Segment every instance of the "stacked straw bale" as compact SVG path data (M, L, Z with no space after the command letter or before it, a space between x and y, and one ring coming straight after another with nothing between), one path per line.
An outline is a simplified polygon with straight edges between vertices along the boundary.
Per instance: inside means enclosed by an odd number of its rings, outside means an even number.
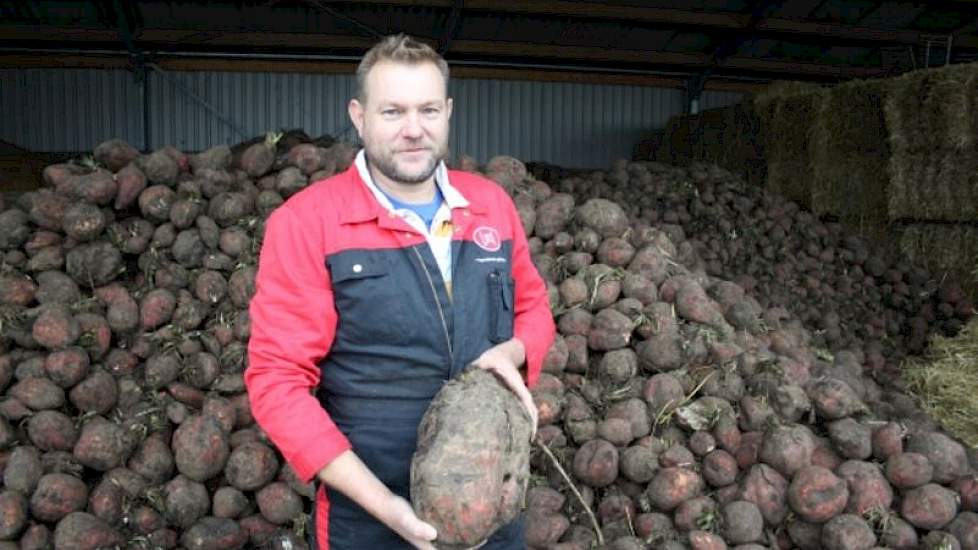
M725 107L708 110L696 115L673 117L667 124L660 142L649 140L638 145L635 160L653 160L677 166L689 166L697 162L710 162L723 167L743 177L750 182L762 185L765 180L764 157L759 133L761 125L755 109L748 103L739 103Z
M822 88L803 85L799 87L789 86L779 86L758 97L754 102L763 128L763 147L767 161L767 187L810 209L812 205L810 186L813 176L811 165L810 147L816 116L825 92Z
M891 220L903 219L954 222L978 222L978 63L909 73L893 80L892 89L885 102L884 109L892 153L890 164L890 190L888 200L888 214Z
M759 117L750 103L741 102L720 110L722 118L719 138L722 148L719 153L715 154L713 159L706 158L702 160L711 160L733 172L744 176L749 182L763 185L766 177L766 170Z
M886 127L882 107L886 97L887 80L862 80L843 84L826 91L822 96L813 128L811 141L812 209L817 215L829 215L868 231L886 225L887 190L888 184L887 166L890 156Z
M978 261L978 238L978 192L978 63L912 72L894 79L855 81L827 89L807 83L777 82L755 96L752 102L692 117L678 117L670 121L664 146L655 159L682 166L698 160L710 161L740 174L755 175L759 172L751 163L751 157L760 154L766 187L815 212L819 217L836 219L881 246L911 253L912 258L937 270L960 277L978 296L978 285L971 272Z
M978 294L978 280L973 272L978 260L978 128L978 63L909 73L893 80L884 107L891 151L889 166L888 216L905 224L900 246L910 257L934 270L957 278L973 296Z
M978 279L975 274L975 266L978 262L978 226L966 224L930 223L914 223L903 226L900 232L900 250L913 263L924 266L939 278L949 278L959 282L971 297L978 297Z

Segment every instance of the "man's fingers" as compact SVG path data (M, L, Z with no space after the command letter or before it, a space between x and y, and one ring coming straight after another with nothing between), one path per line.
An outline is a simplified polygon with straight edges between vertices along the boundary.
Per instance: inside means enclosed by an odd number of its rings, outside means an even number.
M390 505L393 513L393 520L387 525L416 548L423 550L435 550L430 541L436 540L437 534L435 527L417 517L409 502L398 496L394 496Z
M412 533L414 537L427 541L433 541L437 536L437 531L433 526L423 521L417 520L416 524L412 526Z
M527 391L526 397L521 399L522 403L529 413L531 421L531 441L535 437L538 425L539 413L531 395Z
M518 372L510 370L503 371L496 369L492 369L516 395L530 415L532 426L531 440L536 433L538 418L538 412L532 396Z
M494 364L486 364L476 363L477 366L491 372L501 380L505 386L509 388L517 397L527 411L530 417L532 425L531 440L535 437L538 421L538 412L532 396L518 371L514 368L501 368Z

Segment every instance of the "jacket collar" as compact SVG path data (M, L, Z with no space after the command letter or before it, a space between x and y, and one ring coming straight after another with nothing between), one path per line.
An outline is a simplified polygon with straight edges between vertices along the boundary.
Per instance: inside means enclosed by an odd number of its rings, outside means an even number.
M386 195L380 190L374 182L367 166L365 152L362 148L356 155L354 162L347 171L347 175L352 179L356 185L348 203L341 216L341 223L362 223L375 219L385 217L394 209ZM468 208L477 213L483 213L487 210L483 205L469 201L457 188L450 183L450 172L442 161L435 171L435 181L439 188L446 203L450 209L459 209ZM452 170L451 177L456 177L460 174Z

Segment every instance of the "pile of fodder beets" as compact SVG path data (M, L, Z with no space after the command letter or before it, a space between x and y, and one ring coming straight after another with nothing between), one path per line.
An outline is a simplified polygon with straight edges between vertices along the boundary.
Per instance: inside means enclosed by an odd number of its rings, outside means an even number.
M686 171L649 163L619 164L612 173L565 178L552 187L524 175L520 163L496 158L484 170L513 191L538 268L548 282L559 334L534 395L541 413L540 448L533 458L535 484L529 493L527 543L540 548L589 548L596 544L617 548L978 548L978 483L966 447L940 432L907 395L874 379L889 361L907 350L898 344L903 326L935 310L931 329L955 331L968 316L962 309L966 301L949 286L930 288L928 274L884 263L865 243L842 234L840 227L821 223L780 198L743 187L723 171L701 166ZM837 281L837 273L849 274L848 287ZM905 302L892 302L898 284Z
M865 368L885 381L893 380L900 361L909 353L920 353L932 334L955 335L972 315L974 305L955 281L935 276L898 254L876 249L865 239L846 231L842 224L820 221L816 216L783 197L748 184L717 166L697 164L685 169L652 162L620 162L605 172L573 173L542 165L533 171L550 178L555 190L574 196L579 203L596 196L619 202L631 219L659 228L690 251L680 262L692 268L704 268L707 274L735 282L766 308L780 306L788 309L810 329L814 348L827 351L860 350Z
M569 179L552 187L534 179L513 159L497 158L481 169L513 192L537 266L546 279L559 334L534 393L541 415L526 501L527 543L534 548L646 547L975 548L978 540L978 488L965 447L938 432L908 397L863 374L875 361L884 364L904 336L889 332L891 322L913 327L916 317L947 331L960 321L963 300L946 287L925 291L910 281L927 274L887 265L877 277L871 251L775 199L727 184L711 169L678 172L656 165L622 165L611 172L659 182L675 199L615 196L623 190L605 182ZM264 220L284 200L310 183L350 166L353 148L292 135L187 155L169 147L144 155L118 140L102 143L88 162L54 165L45 170L46 187L0 207L0 467L0 548L302 548L312 486L301 484L250 415L242 377L247 362L248 314ZM772 253L736 252L730 242L748 243L702 221L723 214L712 223L784 233L782 240L766 237ZM839 305L834 326L823 319L828 303L870 303L870 286L881 295L880 324ZM886 289L902 283L918 309L891 319ZM836 287L838 299L818 306L794 296L796 282L813 301L824 286ZM845 293L827 277L845 265L853 281ZM808 267L814 257L824 267L821 280ZM736 278L720 276L733 265L743 265Z
M144 155L119 140L104 142L83 162L52 165L44 170L45 187L0 207L0 460L4 484L0 494L0 541L0 547L25 549L166 548L300 547L313 487L301 484L252 419L243 380L249 334L248 303L252 295L264 220L284 200L310 183L349 167L354 151L349 145L317 142L291 132L235 147L221 146L191 156L169 147Z

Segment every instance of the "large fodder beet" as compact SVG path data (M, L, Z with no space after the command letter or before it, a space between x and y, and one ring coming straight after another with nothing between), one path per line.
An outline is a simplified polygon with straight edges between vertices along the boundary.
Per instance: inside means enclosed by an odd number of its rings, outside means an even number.
M467 548L482 542L497 529L516 518L529 480L529 454L531 431L529 415L513 394L489 372L478 368L471 369L445 385L432 402L418 430L418 446L411 463L411 500L418 517L434 525L438 532L436 544L439 548Z

